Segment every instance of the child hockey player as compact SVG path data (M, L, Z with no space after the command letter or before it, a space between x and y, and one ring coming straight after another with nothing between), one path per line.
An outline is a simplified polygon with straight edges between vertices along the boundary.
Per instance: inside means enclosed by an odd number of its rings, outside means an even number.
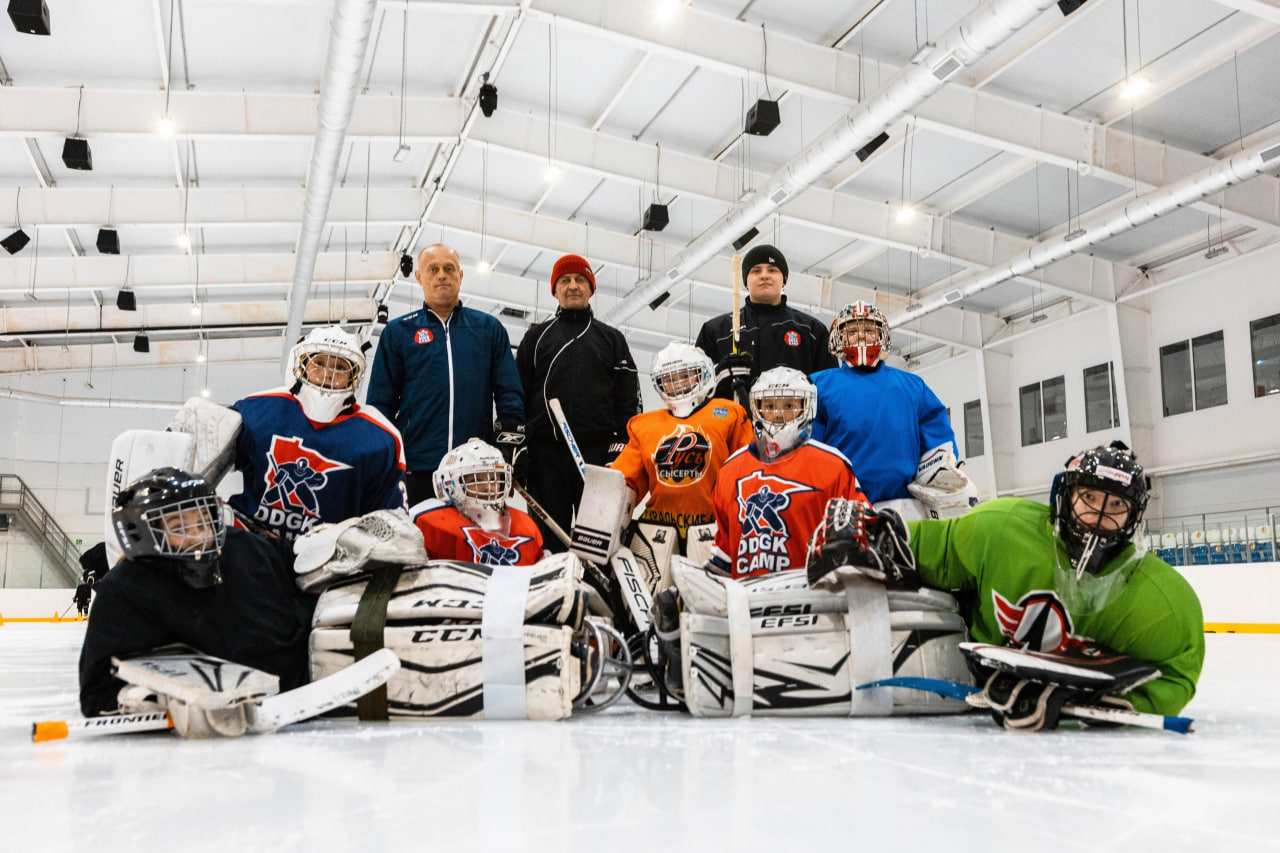
M942 403L918 376L886 365L882 359L889 349L889 329L884 315L874 306L860 300L845 307L831 324L829 350L841 360L841 366L816 373L812 378L819 394L812 437L838 449L850 460L869 499L877 505L884 501L917 498L935 510L953 505L967 510L970 494L968 477L957 466L954 435ZM907 518L920 514L908 510Z
M711 565L736 577L805 568L808 540L822 519L829 499L838 497L866 502L849 461L837 450L810 439L816 404L816 390L807 377L793 368L780 367L763 372L749 392L754 442L736 451L720 470L714 492L717 530Z
M609 466L624 473L634 507L647 494L648 500L640 522L675 527L682 554L690 527L709 524L715 520L712 492L720 469L731 453L751 442L753 435L745 410L733 401L711 397L715 384L711 359L698 348L679 341L670 343L654 357L651 369L652 383L667 407L633 416L627 425L628 443L617 459Z
M244 421L236 446L235 467L243 473L244 490L229 501L231 506L289 541L320 523L334 523L379 509L405 509L404 454L399 433L379 411L356 404L356 393L365 372L366 358L358 338L336 326L316 328L291 350L286 378L292 385L250 395L230 406Z
M909 522L910 544L921 581L936 588L965 591L971 604L965 618L974 641L1023 650L1026 663L1005 653L1000 671L978 669L984 688L980 699L1006 729L1024 731L1053 730L1070 705L1121 708L1163 715L1177 714L1193 696L1203 663L1205 648L1201 604L1186 579L1152 553L1140 553L1132 542L1147 504L1149 484L1140 464L1122 441L1075 454L1053 481L1049 505L1014 496L984 503L958 519ZM1055 661L1076 657L1084 668L1108 658L1132 671L1146 669L1145 679L1112 692L1046 673L1041 665L1047 655ZM886 520L872 512L855 525L873 535ZM810 568L810 585L821 584L831 567L816 562Z
M433 476L437 498L416 505L411 512L417 527L421 530L428 555L433 559L451 559L488 565L531 566L544 555L540 531L529 515L506 505L512 489L512 469L497 449L473 437L466 443L448 452Z

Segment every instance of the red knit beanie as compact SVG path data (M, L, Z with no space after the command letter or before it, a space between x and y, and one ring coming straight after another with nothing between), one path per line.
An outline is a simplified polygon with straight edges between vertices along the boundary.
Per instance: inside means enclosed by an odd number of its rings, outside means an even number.
M551 292L554 297L556 283L560 277L567 274L578 273L584 275L590 283L592 295L596 290L596 284L594 275L588 262L582 256L570 254L561 257L554 265L551 280Z

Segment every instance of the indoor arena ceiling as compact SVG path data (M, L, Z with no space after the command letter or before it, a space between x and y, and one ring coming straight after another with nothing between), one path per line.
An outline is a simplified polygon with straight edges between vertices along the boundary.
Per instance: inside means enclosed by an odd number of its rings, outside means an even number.
M554 308L546 278L560 253L584 253L597 269L596 313L624 328L642 366L670 338L692 338L704 320L730 308L732 240L753 226L789 258L789 300L826 320L853 298L875 299L894 324L894 350L916 363L947 358L1108 303L1133 301L1204 268L1269 246L1280 238L1280 0L1094 0L1046 4L1010 37L978 52L950 30L1017 2L958 0L418 0L335 4L372 9L365 42L327 0L48 0L52 35L29 35L0 20L0 239L20 227L32 240L16 254L0 253L0 372L153 364L278 359L287 325L344 319L372 333L379 303L394 316L421 304L416 283L397 274L401 254L441 240L457 248L464 263L463 301L501 316L514 340ZM354 96L353 116L326 175L317 119L344 85ZM777 101L781 122L768 136L743 134L744 118L758 99ZM64 165L65 138L88 140L92 170ZM661 232L640 229L647 208L664 203L670 222ZM485 74L497 90L497 109L484 116L477 99ZM117 234L119 255L98 249L105 228ZM145 327L151 352L134 353L132 341ZM139 310L116 308L126 285ZM330 54L350 69L325 77ZM928 86L901 84L915 66ZM311 206L331 188L328 210Z

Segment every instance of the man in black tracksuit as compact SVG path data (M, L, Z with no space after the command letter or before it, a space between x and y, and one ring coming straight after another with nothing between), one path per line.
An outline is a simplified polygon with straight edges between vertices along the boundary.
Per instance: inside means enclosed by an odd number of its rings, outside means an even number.
M772 245L760 244L748 251L743 260L742 275L748 291L740 316L741 330L736 355L734 351L731 312L704 322L695 344L716 363L716 396L735 400L747 407L746 392L763 371L780 366L792 367L808 375L838 365L835 357L828 351L828 328L811 315L788 307L782 292L788 276L788 265L782 253Z
M595 291L594 276L585 258L568 254L557 261L552 272L552 292L560 306L554 319L530 327L517 349L517 368L525 392L529 451L528 490L566 532L570 531L573 512L581 498L583 481L548 403L558 398L571 430L587 464L605 465L620 453L627 440L627 420L641 411L641 399L635 363L622 332L595 319L588 301ZM540 519L536 519L548 550L561 553L566 547Z

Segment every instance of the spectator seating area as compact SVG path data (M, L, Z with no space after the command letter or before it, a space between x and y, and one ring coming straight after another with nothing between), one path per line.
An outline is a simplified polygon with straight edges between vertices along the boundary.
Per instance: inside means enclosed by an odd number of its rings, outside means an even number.
M1201 565L1270 562L1276 561L1280 550L1277 546L1274 526L1268 523L1249 526L1207 526L1203 529L1182 528L1175 531L1149 532L1146 537L1147 548L1172 565Z

